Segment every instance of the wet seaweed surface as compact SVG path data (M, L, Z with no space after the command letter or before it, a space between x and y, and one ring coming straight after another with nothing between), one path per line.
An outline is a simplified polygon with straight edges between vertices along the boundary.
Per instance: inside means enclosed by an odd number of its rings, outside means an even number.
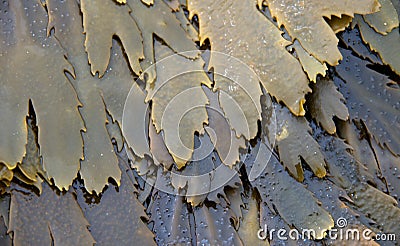
M400 241L400 5L398 0L341 0L332 2L289 0L202 1L192 0L3 0L0 7L0 245L398 245Z

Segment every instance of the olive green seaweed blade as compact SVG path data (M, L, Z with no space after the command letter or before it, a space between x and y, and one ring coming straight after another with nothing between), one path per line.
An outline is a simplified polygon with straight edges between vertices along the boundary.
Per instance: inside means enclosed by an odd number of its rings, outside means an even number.
M64 174L54 182L58 187L67 189L76 176L79 169L79 163L83 153L81 131L83 127L83 122L78 110L79 102L73 87L67 78L65 72L73 74L73 69L65 58L65 53L54 37L47 37L46 25L48 17L41 5L32 1L3 1L3 5L7 10L1 12L9 14L8 18L12 22L3 25L7 30L5 35L1 37L5 39L1 50L2 54L0 73L2 77L0 83L0 93L3 103L0 104L0 109L2 125L0 132L0 151L1 161L12 167L22 160L27 138L27 131L25 126L29 100L31 100L36 116L38 131L38 141L45 171L52 177L60 173Z

